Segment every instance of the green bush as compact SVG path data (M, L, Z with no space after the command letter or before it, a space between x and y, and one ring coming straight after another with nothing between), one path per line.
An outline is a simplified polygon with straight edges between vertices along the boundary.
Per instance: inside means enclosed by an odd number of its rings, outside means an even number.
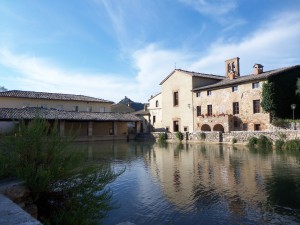
M283 148L284 142L285 144L284 140L280 139L278 140L276 140L275 143L275 149L278 150L282 150Z
M262 135L258 138L257 142L257 146L259 149L270 150L272 147L272 141L267 138L266 136Z
M179 130L177 133L176 131L176 138L181 142L183 139L183 132L182 134Z
M167 139L168 138L167 133L159 133L158 140L160 142L165 142Z
M57 122L51 127L46 120L35 118L27 126L24 121L20 121L18 133L11 135L2 138L0 144L0 157L4 165L1 162L2 170L4 167L4 176L15 176L24 181L29 188L31 197L38 208L39 215L39 220L46 224L97 224L107 213L111 209L110 202L112 194L109 190L105 189L106 185L112 182L122 172L114 173L108 163L97 163L89 161L87 158L86 152L70 149L70 145L73 140L71 137L60 137Z
M285 142L283 146L283 147L285 150L296 151L300 151L300 139L293 139L295 140L290 140Z
M206 138L206 134L203 132L202 131L199 135L201 140L204 141Z
M288 120L279 118L274 118L272 121L272 125L276 126L277 127L286 128L290 127L290 122Z
M232 139L232 144L233 144L237 143L237 139L235 138Z
M254 147L257 143L258 139L255 137L250 137L248 140L248 144L246 144L250 147Z

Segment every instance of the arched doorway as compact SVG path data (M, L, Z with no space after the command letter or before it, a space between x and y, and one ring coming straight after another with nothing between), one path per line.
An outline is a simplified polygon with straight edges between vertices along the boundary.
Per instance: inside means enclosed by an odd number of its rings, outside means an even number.
M209 125L207 124L203 124L201 127L201 131L211 131L211 129Z
M221 124L217 124L213 127L213 131L218 131L224 133L224 128Z

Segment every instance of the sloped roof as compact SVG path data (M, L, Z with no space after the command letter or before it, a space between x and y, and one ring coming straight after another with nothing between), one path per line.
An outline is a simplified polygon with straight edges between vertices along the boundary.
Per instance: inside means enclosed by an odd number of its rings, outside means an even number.
M257 75L252 74L243 76L230 80L229 78L226 78L216 83L209 85L196 88L195 88L191 91L197 91L211 89L217 89L221 87L232 86L236 84L252 82L256 81L265 80L270 77L281 74L284 72L289 71L296 69L299 69L299 74L300 72L300 65L294 65L296 66L287 67L273 70L267 71Z
M190 71L188 71L180 69L175 69L159 84L161 85L171 76L177 71L182 72L188 75L190 75L194 77L210 78L211 79L221 80L225 78L224 76L209 74L201 73Z
M132 108L127 106L127 105L120 103L115 104L111 105L111 111L114 112L130 113L134 112L135 110Z
M39 99L58 100L62 100L66 101L70 100L75 101L96 102L107 103L114 103L111 101L82 95L66 94L56 93L38 92L30 91L10 90L12 91L8 91L0 92L0 97L7 97L24 98Z
M54 109L50 109L31 107L24 108L0 108L0 120L9 120L28 119L32 119L36 117L40 117L49 120L56 120L54 119L60 120L93 121L115 121L132 122L141 121L138 117L132 114L126 113L119 113L105 112L101 113L89 112L83 112L67 111Z

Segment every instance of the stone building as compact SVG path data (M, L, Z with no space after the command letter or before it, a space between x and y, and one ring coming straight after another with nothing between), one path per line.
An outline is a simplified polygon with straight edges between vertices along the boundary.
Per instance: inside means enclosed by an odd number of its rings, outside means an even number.
M38 116L47 120L52 124L57 120L61 135L66 135L71 132L76 132L79 140L103 140L128 139L128 125L129 123L134 125L134 131L139 130L140 120L137 116L127 113L117 113L111 112L111 106L113 102L101 99L80 95L52 93L25 91L6 91L4 92L0 92L0 131L5 132L5 130L12 128L13 122L22 119L26 122Z
M219 131L223 132L240 131L268 130L270 126L271 120L270 114L263 111L261 106L262 98L262 89L263 83L267 83L273 81L276 76L277 81L276 87L277 93L285 93L289 92L289 99L279 101L280 96L275 96L274 102L276 102L277 108L288 107L293 103L300 103L295 96L295 89L296 79L300 78L300 65L277 69L265 72L261 64L254 64L252 74L241 76L240 69L239 58L237 57L225 61L225 76L216 75L192 72L176 69L170 74L160 83L162 91L160 95L162 104L161 106L162 120L161 124L152 124L155 129L162 128L166 131L174 132L179 131L183 132L206 131ZM155 113L155 108L149 107L151 118ZM151 106L156 100L154 97L149 100Z
M149 101L149 105L148 110L150 114L150 119L151 131L163 131L166 129L163 127L162 118L162 92L150 97Z

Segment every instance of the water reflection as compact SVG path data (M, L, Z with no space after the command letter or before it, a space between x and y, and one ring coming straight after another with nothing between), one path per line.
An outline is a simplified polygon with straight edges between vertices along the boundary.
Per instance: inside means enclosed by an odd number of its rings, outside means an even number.
M125 165L127 170L111 187L121 208L112 211L104 222L108 225L128 221L138 224L198 224L200 220L202 224L295 224L300 223L300 173L299 154L292 154L280 152L249 150L245 147L232 148L232 146L218 145L188 144L165 144L106 142L88 144L88 157L95 159L108 159L113 161L115 166Z

